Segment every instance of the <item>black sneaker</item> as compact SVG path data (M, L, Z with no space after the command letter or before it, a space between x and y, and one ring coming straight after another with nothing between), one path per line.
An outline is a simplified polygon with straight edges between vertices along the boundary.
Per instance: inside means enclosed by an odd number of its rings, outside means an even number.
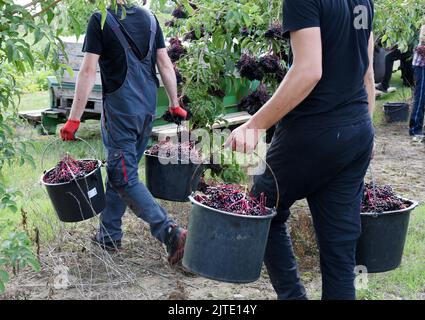
M187 230L174 225L175 226L171 226L166 244L168 255L168 260L171 265L174 265L178 263L182 260L184 253L185 241L186 243Z
M384 93L387 93L388 92L388 88L383 88L385 87L381 84L383 83L381 83L375 86L376 90L380 91Z
M93 236L91 239L91 241L95 244L96 244L104 250L112 253L116 253L122 250L122 247L121 240L117 240L105 241L106 240L101 241L96 237L98 236Z

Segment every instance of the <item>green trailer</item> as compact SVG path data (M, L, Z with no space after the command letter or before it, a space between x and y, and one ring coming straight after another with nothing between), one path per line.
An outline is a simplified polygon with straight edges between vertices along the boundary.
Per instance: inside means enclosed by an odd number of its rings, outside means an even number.
M59 58L61 62L69 65L73 72L72 74L65 73L59 82L55 76L48 77L48 83L50 98L50 105L48 109L41 111L40 116L41 127L45 133L54 134L58 124L65 122L67 116L71 108L75 91L75 85L81 63L83 58L81 37L78 42L73 38L65 38L63 40L65 47L66 55L60 55ZM239 112L236 106L242 97L246 95L249 89L247 85L244 86L240 85L237 90L234 88L228 88L223 101L225 108L225 116L226 122L232 125L237 125L243 123L248 120L250 116L245 112ZM100 119L102 108L102 87L99 67L97 68L96 81L93 89L89 97L82 120L93 119ZM154 124L154 130L153 135L157 135L164 130L172 130L173 126L165 122L161 117L168 108L168 100L166 92L161 82L158 90L157 109L157 118ZM258 84L251 84L254 87Z

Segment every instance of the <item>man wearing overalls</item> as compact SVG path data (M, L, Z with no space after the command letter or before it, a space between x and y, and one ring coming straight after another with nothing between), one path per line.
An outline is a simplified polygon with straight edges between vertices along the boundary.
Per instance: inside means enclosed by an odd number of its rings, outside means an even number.
M114 251L121 248L122 230L122 218L128 206L138 217L149 223L152 235L167 247L169 263L175 264L182 259L186 235L186 231L178 226L155 200L146 187L138 179L138 165L147 146L156 114L156 105L158 81L155 67L157 63L170 103L170 112L174 115L186 118L186 111L179 107L175 72L166 51L162 32L156 19L152 13L136 6L125 6L125 18L121 20L123 5L119 4L117 10L108 9L105 26L101 28L101 13L93 14L89 23L83 48L85 55L76 84L76 91L71 111L67 122L61 130L62 140L74 140L89 95L95 83L96 67L99 62L102 77L103 95L103 111L101 119L102 138L107 154L106 207L100 217L100 230L93 239L104 249Z

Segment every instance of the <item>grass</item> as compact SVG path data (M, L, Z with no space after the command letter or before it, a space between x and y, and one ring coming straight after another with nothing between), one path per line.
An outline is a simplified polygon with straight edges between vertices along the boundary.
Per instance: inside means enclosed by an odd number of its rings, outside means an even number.
M18 107L19 111L24 111L50 108L49 94L47 90L42 92L38 92L26 94L23 94L19 103Z

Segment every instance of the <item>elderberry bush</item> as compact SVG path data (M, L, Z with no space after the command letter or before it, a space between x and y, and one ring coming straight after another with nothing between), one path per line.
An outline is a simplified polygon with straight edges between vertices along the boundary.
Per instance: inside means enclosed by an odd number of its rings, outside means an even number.
M236 64L237 69L238 69L241 76L246 78L252 81L257 80L261 81L264 77L264 73L259 62L258 62L256 58L253 57L248 54L243 54L240 59Z
M266 206L266 198L263 192L258 199L244 191L243 186L232 184L220 184L222 185L210 186L202 185L202 193L195 195L195 200L211 208L239 215L260 216L264 216L268 214Z
M77 179L83 178L98 168L98 162L94 160L74 160L70 155L65 155L57 165L53 169L49 171L44 175L43 180L45 183L54 184L64 183L72 181L74 178Z
M387 185L382 186L376 185L375 186L371 183L366 183L364 190L364 195L361 207L361 212L367 213L368 212L375 212L380 213L384 212L401 210L407 208L409 205L409 203L395 195L395 194L391 186Z

